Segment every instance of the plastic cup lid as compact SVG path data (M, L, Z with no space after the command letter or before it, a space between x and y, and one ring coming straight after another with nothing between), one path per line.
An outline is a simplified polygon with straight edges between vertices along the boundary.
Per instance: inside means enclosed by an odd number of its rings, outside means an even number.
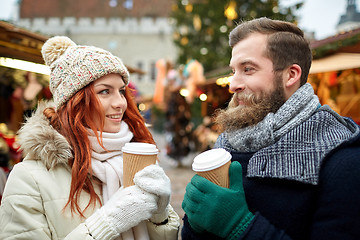
M223 165L228 162L232 158L231 154L224 149L220 148L216 148L218 149L212 149L204 152L200 154L195 157L192 165L192 169L197 172L200 172L212 170L217 168Z
M123 152L134 154L147 155L151 155L158 154L159 151L158 150L156 146L157 145L147 143L135 142L129 142L131 143L126 143L124 147L122 149Z

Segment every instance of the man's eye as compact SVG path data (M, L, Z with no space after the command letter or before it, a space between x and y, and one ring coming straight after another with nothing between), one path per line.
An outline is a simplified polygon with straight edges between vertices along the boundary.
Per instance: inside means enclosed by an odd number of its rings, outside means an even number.
M253 69L249 67L245 67L244 70L246 72L248 72L252 70Z

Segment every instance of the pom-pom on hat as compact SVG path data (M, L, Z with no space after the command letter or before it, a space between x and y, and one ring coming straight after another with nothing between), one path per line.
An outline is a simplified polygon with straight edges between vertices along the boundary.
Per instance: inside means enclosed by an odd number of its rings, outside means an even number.
M129 80L129 73L121 59L113 55L107 51L97 47L76 45L71 39L65 36L56 36L47 40L43 46L41 51L45 62L51 69L50 78L50 90L53 95L54 102L57 109L65 103L79 90L101 77L111 73L117 73L121 75L125 83L128 84Z

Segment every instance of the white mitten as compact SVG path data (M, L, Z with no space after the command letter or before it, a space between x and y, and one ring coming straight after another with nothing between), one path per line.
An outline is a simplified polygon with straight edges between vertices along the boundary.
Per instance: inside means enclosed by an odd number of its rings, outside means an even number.
M142 221L149 219L157 209L158 196L143 190L137 186L132 186L125 188L120 188L109 200L106 204L105 204L92 215L84 221L90 233L94 239L114 239L121 233L126 231L132 227L137 226Z
M142 170L135 174L134 181L135 185L147 192L154 194L158 196L157 206L158 206L157 210L150 220L155 223L160 223L167 219L168 215L168 209L167 207L170 201L171 187L170 179L167 176L162 168L158 165L151 165L146 167Z

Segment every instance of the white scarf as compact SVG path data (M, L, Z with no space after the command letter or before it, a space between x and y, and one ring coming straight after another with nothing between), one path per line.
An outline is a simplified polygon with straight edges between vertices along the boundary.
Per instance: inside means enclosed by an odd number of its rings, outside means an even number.
M113 133L103 132L102 135L103 146L109 151L105 151L99 144L93 131L89 129L89 138L92 149L92 167L93 173L102 183L103 201L104 205L116 191L121 187L121 183L123 179L123 162L122 147L133 138L133 134L129 129L128 125L122 120L119 133ZM147 229L145 222L141 222L140 224L127 231L122 233L118 239L127 240L149 240Z

